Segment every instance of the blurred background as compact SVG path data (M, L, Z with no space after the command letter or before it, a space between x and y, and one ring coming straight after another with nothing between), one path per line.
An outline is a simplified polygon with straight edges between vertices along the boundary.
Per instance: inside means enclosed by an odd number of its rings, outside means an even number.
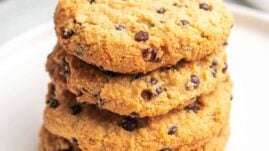
M52 20L53 13L57 0L0 0L0 45L30 29L40 24L45 23ZM245 6L250 7L257 10L266 12L267 8L269 12L269 0L225 0L229 3L234 3Z

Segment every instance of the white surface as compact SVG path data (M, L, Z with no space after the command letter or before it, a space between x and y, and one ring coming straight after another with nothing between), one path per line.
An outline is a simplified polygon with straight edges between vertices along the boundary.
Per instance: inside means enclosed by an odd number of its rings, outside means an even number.
M241 1L245 1L252 5L257 7L258 8L268 11L269 11L269 0L243 0Z
M0 48L0 135L1 133L0 142L1 150L6 151L36 151L38 142L37 137L39 128L42 122L42 111L44 106L48 76L45 70L44 66L47 55L51 50L56 41L53 31L53 26L50 24L46 24L31 31L26 34L11 41ZM230 38L228 50L229 58L229 67L235 84L234 93L233 108L231 118L232 132L227 151L262 151L269 150L267 143L269 134L269 127L268 118L269 112L268 108L269 104L268 94L269 78L269 73L268 69L269 61L269 17L239 7L233 6L232 8L235 13L237 21Z

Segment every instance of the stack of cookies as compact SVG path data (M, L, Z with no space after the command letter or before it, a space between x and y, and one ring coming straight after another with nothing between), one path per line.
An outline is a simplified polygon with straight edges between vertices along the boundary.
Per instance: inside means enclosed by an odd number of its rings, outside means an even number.
M192 151L224 151L229 134L229 118L231 103L231 93L232 85L227 69L225 47L230 30L233 24L233 19L231 14L224 5L222 0L59 0L55 15L55 26L58 42L53 51L48 57L46 68L52 80L48 90L47 103L44 113L44 125L40 133L40 151Z

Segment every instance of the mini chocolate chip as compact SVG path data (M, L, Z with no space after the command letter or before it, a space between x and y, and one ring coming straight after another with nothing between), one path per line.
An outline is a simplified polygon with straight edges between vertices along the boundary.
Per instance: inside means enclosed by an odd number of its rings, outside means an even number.
M178 5L175 1L175 3L173 3L173 6L177 6Z
M156 12L159 14L164 14L166 12L165 8L161 7L163 8L159 8Z
M156 92L158 96L159 95L163 92L163 89L160 87L156 88Z
M200 80L198 76L197 78L197 76L192 74L190 77L190 81L187 82L185 86L187 90L192 90L198 88L200 84Z
M194 85L194 88L198 88L198 87L200 83L200 81L199 77L198 77L195 75L191 75L191 81Z
M217 72L217 68L218 62L215 58L212 62L211 67L210 65L211 72L214 78L215 76L216 78Z
M233 95L230 96L230 101L234 100L233 99Z
M188 105L190 106L185 107L184 110L189 111L194 111L192 112L196 113L200 110L201 106L200 102L198 101L193 102L195 103Z
M126 28L125 27L125 26L121 24L117 24L116 26L115 24L115 29L117 30L121 30L120 31Z
M168 134L168 135L172 135L176 133L177 129L177 127L175 126L173 126L169 129Z
M97 0L89 0L90 4L96 3Z
M148 32L142 31L140 31L136 33L135 36L135 40L139 42L142 41L147 41L149 39L149 35Z
M189 24L189 21L185 20L180 20L182 26L183 25L184 26Z
M162 61L162 57L164 56L158 56L158 51L156 47L153 47L145 49L142 51L142 55L144 59L145 60L149 61L148 60L152 62L156 62L158 63Z
M161 62L162 60L162 58L158 57L157 54L157 50L155 49L154 48L151 52L151 57L150 61L155 62Z
M164 21L160 21L160 23L165 24L163 23L167 23Z
M229 64L225 63L225 66L222 70L223 74L224 72L225 74L228 69L228 65Z
M130 117L126 117L120 122L119 126L123 128L128 131L132 131L138 128L138 120L135 118Z
M49 102L49 107L52 108L56 108L60 105L59 104L58 100L54 99L51 99Z
M142 52L142 57L144 58L148 58L149 53L150 55L150 50L148 49L144 49Z
M226 42L223 43L224 46L227 46L228 44L227 40Z
M168 148L164 148L159 151L172 151L172 149Z
M218 60L214 59L213 58L212 65L213 66L217 66L218 64Z
M151 85L156 85L158 82L159 81L154 78L150 78L152 79L150 81Z
M81 106L78 104L73 104L75 105L71 106L72 111L72 115L76 115L80 113L81 111Z
M74 31L73 30L69 30L64 28L62 28L62 36L64 39L68 39L72 37L74 35Z
M141 97L146 100L151 100L153 96L153 93L149 90L143 90L141 93Z
M200 3L199 6L199 8L204 10L207 11L211 11L211 7L206 3Z

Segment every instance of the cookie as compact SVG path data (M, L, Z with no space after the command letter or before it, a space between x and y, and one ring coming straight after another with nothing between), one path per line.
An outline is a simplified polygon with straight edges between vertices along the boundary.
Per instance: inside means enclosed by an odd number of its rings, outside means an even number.
M208 93L214 90L217 84L229 79L227 71L226 56L225 52L220 52L207 57L199 61L183 62L183 61L170 68L164 68L145 75L140 74L136 75L117 74L112 72L102 71L95 67L90 65L67 53L58 45L48 59L47 65L47 69L53 82L58 88L67 89L76 95L78 101L98 105L98 107L123 115L146 117L146 116L150 117L165 114L175 108L181 108L193 102L192 98Z
M54 134L65 138L69 140L73 139L77 140L79 146L82 150L107 151L123 151L127 150L132 151L141 151L146 149L155 151L167 149L174 150L184 148L196 148L208 141L214 136L218 134L224 125L228 123L231 104L231 89L232 85L230 81L219 84L217 88L210 94L199 96L194 103L181 110L175 109L164 115L151 118L136 118L128 116L121 116L105 110L100 110L95 106L77 102L74 95L66 91L51 87L54 91L47 96L47 106L44 113L44 125L48 130ZM53 105L56 101L58 105L56 107Z
M230 12L226 8L222 0L168 0L170 1L157 0L60 0L56 10L54 19L56 32L59 41L68 52L78 57L88 63L97 66L106 70L122 73L147 73L161 67L165 67L177 64L181 60L198 60L211 53L221 51L226 41L233 23L233 18Z
M78 147L78 145L74 142L72 142L68 140L58 136L54 135L47 130L43 127L42 127L40 131L39 138L40 142L39 147L39 151L81 151Z
M39 151L81 151L78 147L78 146L77 142L73 140L71 141L68 140L58 136L52 134L47 130L43 127L42 128L40 134L40 147ZM226 126L225 126L217 136L215 136L203 145L197 148L190 150L193 151L225 151L225 146L227 142L227 140L229 136L230 130L228 125ZM186 148L184 150L182 149L177 150L179 151L188 151L191 149Z

